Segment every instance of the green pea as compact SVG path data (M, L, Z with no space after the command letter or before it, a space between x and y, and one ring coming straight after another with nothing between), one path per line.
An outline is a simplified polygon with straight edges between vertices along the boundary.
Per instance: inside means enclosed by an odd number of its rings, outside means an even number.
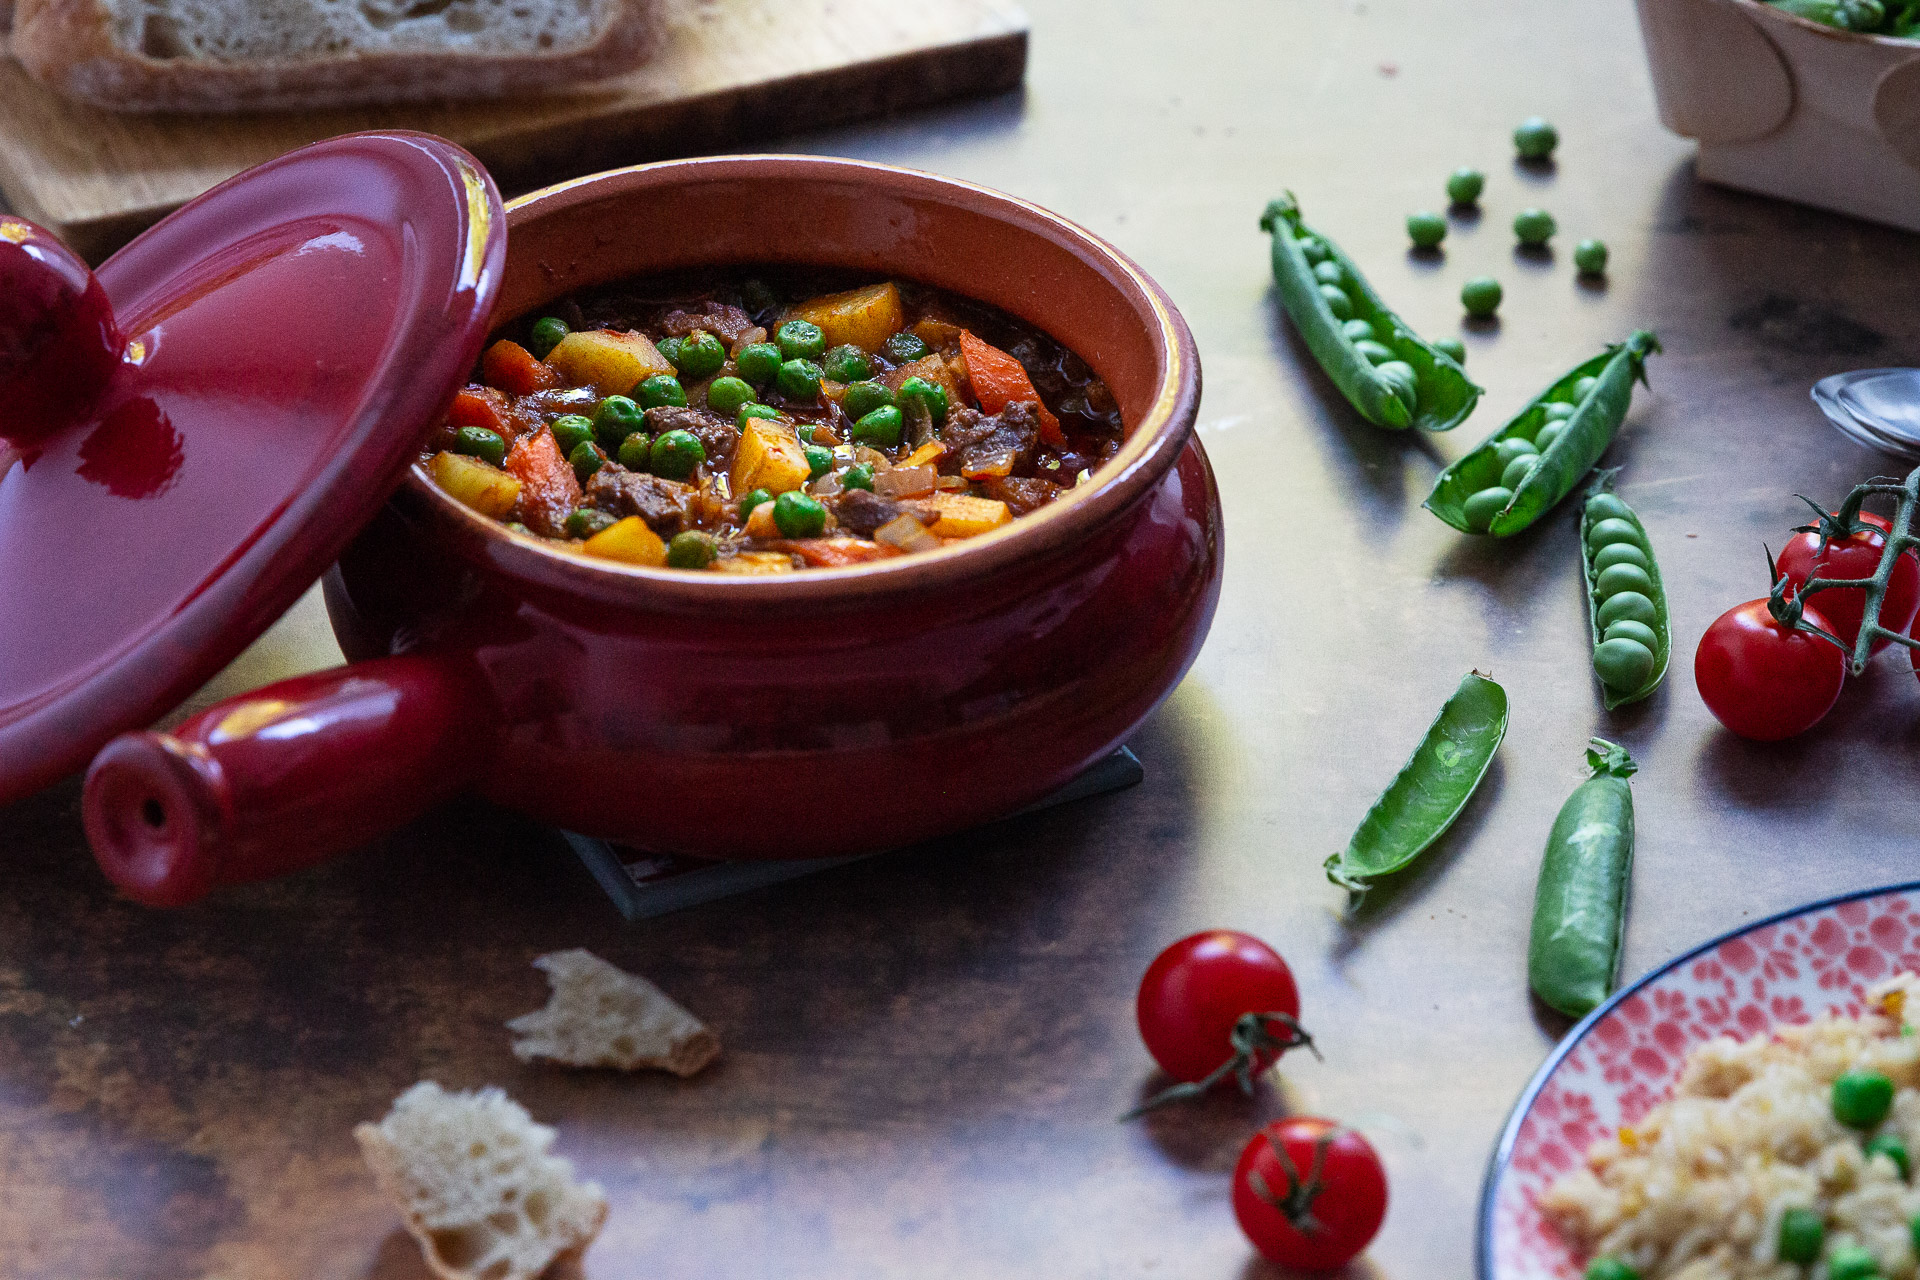
M885 405L862 417L854 424L851 434L855 443L878 449L888 449L897 446L901 440L904 422L903 415L897 406Z
M872 465L862 463L849 468L842 474L841 483L843 489L864 489L872 492L874 471Z
M1537 208L1526 208L1516 215L1513 222L1514 233L1522 245L1536 246L1545 244L1557 230L1556 222L1550 213Z
M1544 160L1551 156L1558 143L1557 129L1541 117L1532 117L1523 121L1514 131L1513 141L1520 158L1531 160Z
M779 347L769 343L754 343L742 348L735 360L738 376L757 387L762 387L773 381L777 375L782 362Z
M616 452L624 440L644 427L644 410L633 400L624 396L607 396L597 403L592 414L595 438L604 448Z
M1350 342L1371 341L1376 340L1377 335L1374 326L1365 320L1357 318L1341 322L1342 333Z
M1460 294L1462 305L1469 314L1475 317L1486 317L1496 313L1503 296L1503 290L1498 281L1490 277L1481 276L1470 279L1463 284Z
M1480 490L1467 498L1463 505L1463 514L1468 524L1477 532L1487 532L1493 520L1512 501L1512 490L1496 486Z
M652 438L642 431L630 435L620 443L616 457L621 466L633 471L642 472L648 470L651 464L651 456Z
M1397 358L1393 351L1380 343L1367 338L1353 343L1354 349L1372 364L1377 365Z
M1599 599L1605 600L1624 591L1635 591L1651 599L1654 594L1652 579L1645 569L1627 564L1617 564L1599 572L1595 580L1595 592Z
M945 420L949 408L948 395L943 385L918 377L911 377L903 383L898 394L898 403L902 406L908 406L918 403L923 405L932 422L939 423Z
M874 381L857 381L848 385L841 401L841 409L850 420L857 421L877 409L893 405L895 398L893 392L882 384Z
M1619 620L1604 629L1602 640L1628 639L1642 644L1651 651L1657 651L1659 643L1658 637L1653 628L1643 623L1630 620Z
M1602 573L1611 568L1622 565L1631 566L1645 571L1651 567L1649 558L1640 546L1627 542L1617 542L1601 547L1594 555L1593 561L1595 573Z
M1580 377L1573 385L1572 392L1576 404L1586 399L1598 385L1598 378L1591 375Z
M1577 411L1577 406L1573 403L1555 401L1544 406L1544 415L1547 420L1564 421L1572 418Z
M783 363L775 380L776 389L787 399L797 401L812 401L818 398L824 373L819 365L805 358L793 358Z
M872 365L868 356L858 347L848 344L835 348L828 352L822 365L827 378L840 383L850 383L872 377Z
M1564 433L1565 424L1564 420L1549 420L1540 430L1535 438L1535 443L1543 453Z
M1338 261L1326 260L1314 265L1313 273L1317 280L1322 283L1345 289L1345 273Z
M608 459L604 450L591 440L583 441L570 452L567 459L574 472L579 483L583 485L606 464Z
M1470 167L1462 167L1452 171L1447 180L1446 189L1450 202L1457 205L1474 205L1484 189L1484 175L1479 171Z
M1603 641L1593 650L1592 665L1603 684L1617 690L1635 690L1645 683L1655 664L1654 650L1635 639L1622 637Z
M1446 220L1438 214L1426 211L1420 211L1408 216L1406 226L1410 240L1417 248L1428 249L1438 246L1445 238L1448 228Z
M723 376L710 383L707 390L707 405L713 412L730 417L735 416L743 405L754 400L755 392L751 385L744 380L734 376Z
M503 461L506 449L505 440L494 431L480 427L464 427L456 433L453 452L479 458L498 467Z
M1375 372L1392 390L1404 405L1410 414L1417 410L1418 402L1418 379L1413 367L1397 359L1375 365Z
M666 567L689 570L705 569L715 558L715 544L711 535L700 531L688 530L675 535L668 544L666 556Z
M823 532L827 513L823 505L805 493L796 490L780 494L774 504L774 522L780 533L786 538L802 538L819 536Z
M809 466L809 480L817 480L833 467L834 455L831 449L815 446L805 446L802 452Z
M1632 521L1634 514L1630 507L1613 492L1597 494L1587 500L1584 510L1584 516L1589 522L1596 523L1608 519L1622 519Z
M1585 540L1589 549L1597 553L1599 549L1612 544L1626 542L1638 548L1643 545L1641 533L1637 525L1628 520L1615 517L1596 522L1588 530Z
M570 513L564 523L564 530L568 537L583 539L589 538L617 523L618 518L607 512L591 507L580 507Z
M1539 450L1533 442L1521 436L1511 436L1500 441L1495 448L1496 459L1503 467L1515 459L1521 457L1538 455Z
M1597 620L1603 635L1607 627L1620 620L1633 620L1652 627L1657 620L1657 610L1653 602L1646 594L1629 591L1616 594L1603 601L1598 610Z
M1353 303L1344 290L1335 285L1321 284L1318 291L1336 320L1344 321L1353 318Z
M1538 454L1524 454L1516 457L1503 469L1500 480L1500 486L1512 490L1517 490L1520 485L1538 464Z
M594 438L594 427L591 419L581 415L569 414L556 419L550 427L562 456L570 456L579 445Z
M748 493L740 502L738 510L740 518L744 521L758 505L768 502L773 501L773 495L766 488L756 488Z
M1877 1258L1865 1248L1855 1245L1838 1246L1827 1258L1827 1280L1870 1280L1880 1274Z
M698 438L684 430L673 430L661 434L654 442L650 451L650 468L654 474L670 479L681 480L692 474L706 458L704 447Z
M884 346L884 352L888 359L897 365L910 363L922 359L931 354L931 347L915 333L903 331L889 337Z
M1309 263L1315 265L1330 258L1331 251L1325 242L1317 237L1309 235L1300 237L1299 246Z
M778 327L775 337L783 361L804 360L815 360L824 355L826 348L824 333L818 326L803 320L790 320Z
M1638 1271L1626 1262L1610 1255L1604 1255L1591 1260L1584 1273L1584 1280L1641 1280Z
M640 401L646 408L669 407L685 407L687 403L684 389L678 379L670 375L656 375L643 381L636 390Z
M1855 1069L1845 1072L1835 1079L1831 1092L1832 1113L1841 1124L1864 1131L1874 1129L1885 1119L1891 1108L1894 1091L1893 1082L1885 1075L1876 1071Z
M1605 272L1609 255L1607 247L1601 240L1589 238L1579 241L1574 250L1573 259L1579 273L1590 275L1598 275Z
M1871 1139L1864 1145L1864 1154L1870 1159L1877 1155L1885 1155L1895 1164L1903 1180L1910 1177L1911 1168L1908 1150L1905 1143L1898 1135L1891 1132L1882 1132Z
M1777 1255L1780 1260L1802 1265L1810 1265L1818 1260L1824 1243L1824 1224L1820 1214L1810 1209L1797 1207L1788 1209L1782 1214L1777 1241Z
M677 363L682 339L675 337L667 337L654 344L659 354L677 367Z
M1464 365L1467 357L1467 352L1463 342L1457 339L1447 338L1441 338L1429 343L1433 348L1452 359L1456 364Z
M716 374L726 362L727 352L723 344L713 335L705 331L696 331L682 340L673 362L687 380L696 382Z
M548 316L539 320L532 326L529 349L536 358L544 360L551 352L570 332L569 326L560 318Z
M781 416L779 410L767 405L755 402L743 405L739 410L735 424L743 429L746 422L756 419L767 420L778 420Z

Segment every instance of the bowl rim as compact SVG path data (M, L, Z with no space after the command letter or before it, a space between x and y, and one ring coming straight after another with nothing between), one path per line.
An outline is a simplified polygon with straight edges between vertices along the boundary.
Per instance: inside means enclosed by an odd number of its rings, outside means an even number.
M1509 1165L1520 1130L1537 1099L1564 1059L1583 1043L1592 1026L1611 1014L1615 1008L1668 974L1712 952L1730 940L1806 915L1855 901L1899 893L1920 894L1920 880L1909 880L1844 892L1791 907L1757 920L1745 921L1660 964L1615 993L1570 1028L1525 1085L1502 1126L1486 1167L1476 1219L1475 1264L1477 1280L1510 1280L1495 1275L1492 1251L1496 1186Z
M512 576L614 603L656 602L725 609L746 595L761 605L826 602L951 586L1041 558L1080 542L1128 509L1173 467L1188 443L1200 447L1195 429L1201 390L1200 363L1191 331L1165 291L1123 253L1083 227L1030 201L970 181L873 161L788 153L749 153L661 161L606 170L539 189L506 203L511 257L511 226L531 216L669 185L730 181L771 164L803 176L873 185L905 195L962 200L976 212L1031 235L1047 235L1083 260L1090 259L1142 299L1154 318L1148 334L1161 368L1151 405L1116 453L1082 486L1000 529L940 549L855 566L758 575L642 567L566 552L469 509L435 485L416 461L401 483L435 533L464 555Z
M1803 29L1823 37L1846 41L1855 41L1897 50L1903 48L1920 55L1920 41L1912 37L1895 36L1872 32L1860 32L1828 25L1757 0L1734 0L1736 7L1752 11L1763 11L1789 26Z

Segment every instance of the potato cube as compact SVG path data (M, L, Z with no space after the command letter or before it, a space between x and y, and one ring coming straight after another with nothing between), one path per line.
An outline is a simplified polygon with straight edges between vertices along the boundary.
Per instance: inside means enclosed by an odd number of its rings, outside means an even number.
M676 371L644 334L602 329L570 333L548 354L547 363L557 369L573 385L590 385L603 395L628 395L643 379L662 374L672 374Z
M710 567L712 571L745 575L759 575L789 573L795 570L790 554L775 552L741 552L736 555L715 560Z
M900 330L904 322L904 313L898 289L891 281L886 283L815 298L792 308L789 318L809 321L822 329L829 347L850 344L869 351L877 351L892 334Z
M762 487L775 495L803 487L810 478L810 468L800 444L787 424L766 419L749 419L744 426L741 439L735 450L730 476L731 490L735 495L744 495Z
M637 516L629 516L590 538L584 544L582 551L589 556L649 567L663 567L666 561L666 546L659 536Z
M513 509L521 489L521 481L477 457L442 451L434 456L428 464L430 473L438 485L458 501L489 518L500 519Z
M958 538L976 536L1011 522L1012 516L1005 502L942 491L933 495L931 500L940 517L929 531L937 537Z

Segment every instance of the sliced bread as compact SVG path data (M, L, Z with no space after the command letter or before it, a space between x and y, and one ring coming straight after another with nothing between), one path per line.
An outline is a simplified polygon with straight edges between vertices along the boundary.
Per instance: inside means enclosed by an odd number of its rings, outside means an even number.
M648 980L628 973L582 948L538 956L532 963L547 974L552 990L548 1005L506 1024L517 1036L511 1050L523 1061L545 1060L579 1067L661 1068L687 1078L707 1066L721 1051L716 1035Z
M444 1280L533 1280L561 1257L581 1253L602 1227L609 1207L599 1185L574 1181L571 1163L547 1153L557 1135L496 1087L453 1094L426 1080L403 1092L380 1124L361 1123L353 1133L381 1191L396 1203L408 1230L419 1240L428 1266Z
M121 111L231 111L314 108L431 99L469 99L567 87L629 70L642 62L656 41L664 0L250 0L12 0L17 10L10 49L33 76L69 97Z

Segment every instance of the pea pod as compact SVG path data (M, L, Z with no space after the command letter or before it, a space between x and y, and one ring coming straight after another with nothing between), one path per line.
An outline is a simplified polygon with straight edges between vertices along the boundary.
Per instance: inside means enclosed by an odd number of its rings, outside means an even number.
M1572 490L1610 444L1629 407L1633 380L1645 381L1645 356L1661 349L1654 333L1640 329L1623 342L1570 370L1473 450L1442 471L1424 505L1446 523L1464 532L1506 536L1525 529ZM1534 455L1538 460L1517 479L1516 457Z
M1344 851L1324 863L1329 880L1349 891L1349 909L1357 906L1376 879L1406 868L1451 825L1480 783L1506 731L1509 713L1508 698L1500 685L1476 673L1469 673L1439 712L1410 758L1365 815Z
M1357 267L1331 240L1310 230L1301 219L1296 200L1290 193L1268 205L1260 226L1272 234L1272 269L1279 295L1298 332L1329 377L1366 421L1389 429L1449 430L1469 415L1482 389L1470 381L1458 363L1426 342L1380 300ZM1359 343L1377 347L1370 355ZM1315 274L1318 267L1332 280Z
M1538 880L1528 956L1529 985L1544 1003L1567 1016L1580 1017L1599 1005L1611 993L1618 971L1634 842L1633 802L1628 779L1638 768L1624 748L1595 737L1586 755L1593 775L1576 789L1559 811L1549 836Z
M1670 660L1670 616L1659 569L1646 530L1635 511L1611 491L1615 470L1600 472L1583 505L1581 521L1581 549L1595 670L1608 711L1647 697L1660 684ZM1604 607L1617 613L1631 610L1646 613L1646 619L1613 617L1605 624L1600 617ZM1642 595L1648 603L1643 611L1636 600L1610 607L1607 601L1626 595Z

